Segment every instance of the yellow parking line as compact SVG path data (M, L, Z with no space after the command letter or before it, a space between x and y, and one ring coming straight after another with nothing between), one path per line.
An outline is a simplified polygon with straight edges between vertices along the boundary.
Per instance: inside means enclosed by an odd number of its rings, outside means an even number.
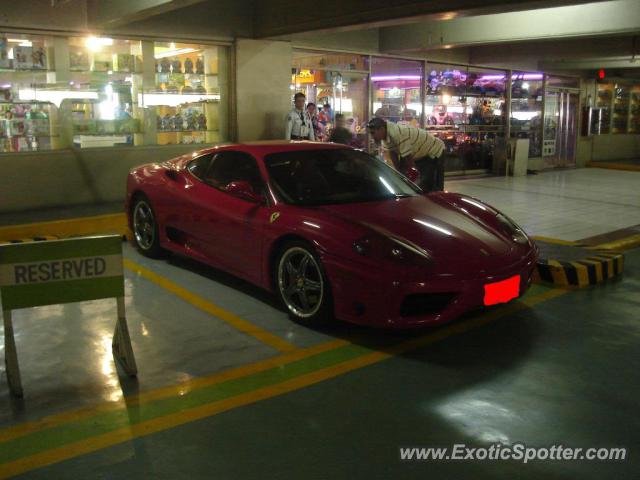
M578 245L578 242L572 241L568 241L549 237L539 236L533 236L531 237L533 240L537 240L539 241L553 244L569 246L573 246Z
M97 451L111 446L218 414L233 409L300 389L379 362L388 358L399 355L442 340L457 334L461 334L515 312L567 293L567 290L554 289L543 294L508 305L501 309L490 311L480 316L465 322L450 325L432 333L401 342L383 350L377 351L325 368L308 373L277 384L271 385L233 397L177 412L60 447L45 451L2 465L0 472L0 478L6 478L72 458Z
M222 308L187 290L179 285L164 277L155 273L131 260L126 258L122 260L125 267L167 290L196 307L210 314L215 316L240 331L257 339L263 343L281 352L289 352L298 348L296 346Z
M30 238L40 236L47 236L64 237L106 233L115 233L123 235L127 232L127 222L126 215L122 213L110 214L53 221L0 227L0 240L10 240L22 238Z
M195 378L173 385L152 390L129 396L124 400L117 402L108 402L95 406L73 410L49 416L37 421L17 425L0 431L0 442L5 442L42 430L81 420L102 413L129 407L171 397L179 396L194 390L261 372L347 345L349 341L341 339L336 339L306 348L301 348L294 351L211 375Z
M600 249L604 249L617 251L628 250L640 246L640 234L636 234L624 238L609 242L598 245L593 248Z

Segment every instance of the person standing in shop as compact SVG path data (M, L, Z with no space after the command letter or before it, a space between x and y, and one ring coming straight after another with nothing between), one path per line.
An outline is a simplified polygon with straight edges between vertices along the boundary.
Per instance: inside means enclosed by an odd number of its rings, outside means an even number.
M335 126L332 130L329 140L330 142L343 144L346 145L351 145L353 139L353 135L351 131L347 128L344 116L342 113L337 113L335 116Z
M286 122L286 131L285 138L288 140L309 140L314 141L315 139L314 131L311 119L309 113L305 109L305 104L306 96L302 93L299 92L294 95L294 109L288 114Z
M318 116L316 104L309 102L306 107L306 109L310 117L313 129L314 135L316 141L323 141L323 133L322 126L318 120Z
M368 122L368 129L374 140L382 143L385 159L400 172L406 175L414 164L420 175L419 185L425 192L440 191L444 190L444 161L442 157L445 147L444 142L425 130L407 125L399 125L392 122L388 122L381 118L374 118Z

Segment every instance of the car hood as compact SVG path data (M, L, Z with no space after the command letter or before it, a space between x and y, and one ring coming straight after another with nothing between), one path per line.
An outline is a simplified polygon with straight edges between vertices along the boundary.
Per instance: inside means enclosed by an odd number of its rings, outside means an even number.
M413 242L429 252L435 259L446 258L453 262L485 263L483 259L507 257L515 251L517 246L509 236L501 232L496 226L470 213L463 208L456 205L453 199L448 199L446 194L438 195L421 195L393 200L352 204L322 206L323 211L380 232L386 232Z

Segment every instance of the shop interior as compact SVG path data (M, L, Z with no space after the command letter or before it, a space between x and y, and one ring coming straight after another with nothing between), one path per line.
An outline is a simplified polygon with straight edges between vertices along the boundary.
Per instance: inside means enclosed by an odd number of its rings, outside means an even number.
M220 119L220 104L225 92L221 92L220 84L228 85L228 80L219 81L220 63L226 62L226 47L168 42L158 42L92 37L41 37L6 34L0 36L0 133L2 152L40 151L74 146L78 148L150 145L215 143L226 139L226 129Z

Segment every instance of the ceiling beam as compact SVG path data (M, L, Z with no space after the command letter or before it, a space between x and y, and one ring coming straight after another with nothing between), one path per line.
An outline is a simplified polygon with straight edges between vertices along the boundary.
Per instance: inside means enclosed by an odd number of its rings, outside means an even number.
M254 30L257 38L270 38L306 32L324 32L370 28L419 22L426 19L437 20L456 18L463 16L527 10L562 5L584 4L584 0L485 0L481 2L474 0L429 0L425 1L405 0L323 0L313 12L304 6L308 4L292 0L262 0L255 3Z
M143 20L156 15L169 12L190 6L191 5L202 2L203 0L113 0L106 1L101 0L87 0L87 16L89 27L94 28L101 29L117 27L138 21Z
M618 35L640 33L640 2L636 0L615 0L609 1L540 9L528 11L495 14L453 19L448 21L430 21L411 25L382 28L380 32L380 51L394 53L406 51L426 50L501 43L522 42L536 40Z

